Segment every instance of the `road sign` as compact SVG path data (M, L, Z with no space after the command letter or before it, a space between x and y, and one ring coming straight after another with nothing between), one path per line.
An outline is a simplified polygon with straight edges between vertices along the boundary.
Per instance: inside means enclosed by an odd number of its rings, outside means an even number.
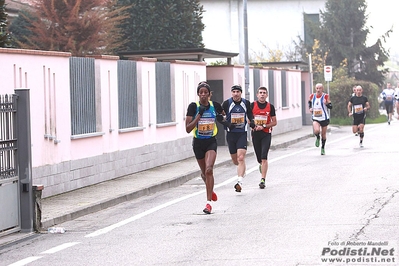
M332 81L332 66L324 66L324 75L325 81Z

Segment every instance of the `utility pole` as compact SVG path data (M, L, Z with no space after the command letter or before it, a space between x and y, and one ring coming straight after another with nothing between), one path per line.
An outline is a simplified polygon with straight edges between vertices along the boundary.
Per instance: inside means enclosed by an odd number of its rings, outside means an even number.
M244 20L243 18L244 30L244 57L245 63L244 67L245 83L245 98L248 100L250 100L249 84L249 72L248 53L248 35L247 16L247 0L243 0L243 14Z
M250 101L249 82L249 72L248 53L248 35L247 16L247 0L243 0L243 16L244 36L244 57L245 63L244 67L245 83L245 100L246 98L249 102ZM250 141L251 137L250 138L251 130L247 130L247 140Z

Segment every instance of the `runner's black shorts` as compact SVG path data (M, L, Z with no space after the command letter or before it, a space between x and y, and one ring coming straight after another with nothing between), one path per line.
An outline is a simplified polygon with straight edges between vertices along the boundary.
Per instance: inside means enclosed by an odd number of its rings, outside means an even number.
M353 117L353 125L356 125L357 126L361 124L365 124L366 116L363 114L354 114Z
M317 122L321 125L319 126L325 127L329 125L330 121L329 119L321 121L320 121L313 119L313 121Z
M215 150L213 151L217 152L217 142L215 137L210 137L212 138L204 139L193 138L193 142L192 143L193 149L196 159L201 159L205 158L205 153L210 150Z
M227 132L226 138L228 145L230 155L231 154L236 154L238 149L243 149L247 150L247 132Z
M392 113L393 113L393 102L385 102L385 106L387 114Z
M263 131L253 131L252 134L252 140L254 149L257 159L258 162L261 163L262 159L267 160L268 158L268 154L271 144L271 140L272 136L271 133L267 133Z

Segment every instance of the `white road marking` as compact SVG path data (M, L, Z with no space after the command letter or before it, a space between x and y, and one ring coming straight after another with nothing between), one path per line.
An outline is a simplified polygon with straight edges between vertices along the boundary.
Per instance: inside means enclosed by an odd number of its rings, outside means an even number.
M157 211L182 201L190 198L196 196L205 192L205 190L202 190L195 193L190 194L185 196L168 202L148 210L136 215L117 223L101 229L87 235L84 237L94 237L102 235L122 226L144 217ZM81 242L69 242L50 249L40 253L41 254L52 254L65 249L73 246ZM269 164L286 158L309 150L314 149L314 147L310 147L294 152L289 153L285 155L269 160ZM8 266L23 266L41 258L41 256L32 256L16 262ZM237 176L234 176L221 183L214 186L216 188L224 186L229 184L233 182L237 179ZM345 139L353 137L352 135L349 135L330 142L328 143L334 143L339 142ZM256 166L246 171L248 174L258 170L258 166ZM382 126L376 126L366 131L368 132L372 131L381 127Z
M201 194L205 192L205 190L202 190L195 193L190 194L185 196L165 203L156 207L150 209L141 213L119 222L104 228L98 230L92 233L85 235L85 237L96 237L107 233L115 229L137 220L155 212L187 199L188 199ZM289 153L285 155L269 160L269 163L272 163L303 152L314 149L316 147L309 147L311 148L306 148L298 151ZM216 188L224 186L233 182L237 180L237 176L234 176L214 186ZM342 139L353 138L353 134L349 134L349 135L333 141L328 143L334 143L344 140ZM258 170L258 166L257 166L247 170L247 174L251 173ZM367 131L370 131L380 127L376 127Z
M30 263L43 257L37 256L32 256L16 262L12 264L7 265L10 266L22 266Z
M87 235L84 237L95 237L109 232L115 229L127 224L144 217L157 211L165 208L182 201L187 199L198 195L204 193L205 190L202 190L195 193L190 194L180 198L170 201L158 206L131 217L117 223L101 229Z
M65 243L61 245L55 247L40 253L41 254L52 254L57 252L68 248L80 243L81 242L71 242L69 243Z
M65 249L73 246L82 242L69 242L71 243L66 243L55 247L45 251L44 251L39 254L52 254ZM9 266L22 266L28 264L41 258L43 257L41 256L32 256L16 262L12 264L8 265Z

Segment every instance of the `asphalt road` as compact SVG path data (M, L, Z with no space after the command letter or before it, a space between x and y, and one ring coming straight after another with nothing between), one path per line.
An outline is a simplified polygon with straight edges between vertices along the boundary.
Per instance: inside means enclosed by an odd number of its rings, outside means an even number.
M251 156L247 158L247 172L241 193L235 192L233 187L236 180L234 165L228 165L215 169L215 191L220 199L213 204L213 214L205 215L202 211L205 205L204 185L199 177L188 182L181 186L147 196L59 225L68 231L64 234L42 234L0 249L0 265L200 265L355 265L399 265L398 260L397 242L399 234L397 223L399 216L399 185L396 165L399 158L399 146L395 143L399 129L399 121L390 124L366 125L364 148L358 146L358 137L353 136L349 127L342 127L327 135L326 156L320 156L320 148L314 147L314 139L305 140L287 148L271 151L269 155L269 170L266 189L262 190L258 187L260 176L255 158ZM333 260L343 259L342 263Z

